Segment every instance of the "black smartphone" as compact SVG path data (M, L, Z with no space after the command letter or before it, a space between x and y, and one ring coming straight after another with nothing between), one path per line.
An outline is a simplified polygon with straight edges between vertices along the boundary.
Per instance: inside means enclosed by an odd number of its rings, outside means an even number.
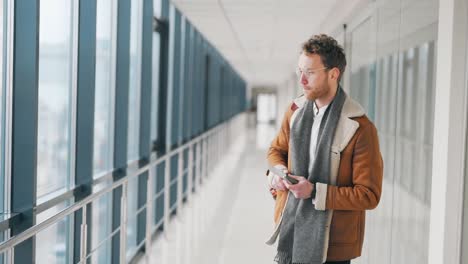
M290 183L293 184L297 184L299 181L289 176L289 174L281 170L274 167L270 167L270 171L277 175L286 180Z

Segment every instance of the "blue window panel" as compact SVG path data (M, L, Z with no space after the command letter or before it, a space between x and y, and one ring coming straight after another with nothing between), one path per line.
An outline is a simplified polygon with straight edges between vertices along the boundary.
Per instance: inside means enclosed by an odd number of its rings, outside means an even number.
M170 187L170 208L174 208L172 207L175 206L177 202L177 182L174 182Z
M139 156L140 119L141 95L142 90L141 87L141 72L142 56L141 52L142 44L142 20L143 4L142 0L132 0L131 3L130 39L130 58L129 71L128 118L128 128L127 157L128 161L138 160Z
M209 127L207 115L209 114L208 109L209 111L209 105L210 101L208 97L209 97L211 77L212 73L212 69L213 61L209 55L207 54L204 59L204 70L203 97L203 101L202 106L203 111L202 115L203 121L203 131L206 131Z
M193 138L196 134L196 132L198 124L198 120L196 119L197 113L196 109L197 101L197 97L199 93L199 87L198 83L200 78L199 77L199 67L194 67L193 74L193 95L191 99L192 103L191 108L191 115L192 123L190 131L191 129L191 135ZM198 31L194 30L193 46L194 52L194 64L192 65L199 65L199 36Z
M175 155L171 157L170 166L170 177L171 181L175 179L177 179L178 169L178 155Z
M212 128L215 124L216 108L215 110L216 98L217 83L216 81L219 75L218 71L219 69L219 64L218 60L220 59L216 55L213 60L211 65L207 65L207 69L209 73L206 90L206 101L207 99L206 106L207 106L206 111L206 119L207 129Z
M216 123L218 124L222 122L223 116L223 91L225 84L226 66L222 65L220 69L220 73L219 75L220 77L218 90L217 97L219 104L217 108L218 110L218 114L216 119Z
M196 166L197 162L196 164L197 157L196 152L197 154L196 150L196 146L198 145L194 145L193 152L193 161L194 159L192 170L192 180L193 184L192 187L192 191L196 190L195 189L196 181L195 183L196 179Z
M183 155L183 168L184 170L187 169L188 165L188 161L189 161L188 157L189 153L189 149L188 148L184 150Z
M199 120L197 118L198 109L197 108L198 102L198 98L200 91L200 66L199 68L200 62L200 36L198 32L199 31L195 31L195 37L194 44L195 52L194 61L194 65L197 65L194 70L194 91L192 99L192 126L191 128L192 132L192 136L196 136L199 124Z
M203 112L204 106L203 101L205 86L205 67L206 62L205 57L205 44L202 36L200 34L200 52L199 61L200 65L199 70L199 75L200 77L198 85L199 85L197 97L197 131L197 135L201 134L203 132L204 122L203 118L204 114L204 110Z
M177 187L178 179L177 181L178 171L178 155L174 155L171 159L170 164L170 187L169 185L170 191L169 195L170 199L169 203L170 205L170 209L176 203L177 199Z
M188 181L188 174L187 172L183 174L183 184L182 182L183 186L182 193L184 194L184 196L183 194L184 198L187 193Z
M138 225L137 232L137 244L139 244L143 241L145 237L146 225L146 218L147 210L145 209L138 213L137 218Z
M175 14L174 25L174 46L173 73L172 78L173 76L172 87L169 88L172 89L172 117L170 121L171 125L171 148L177 146L180 130L179 124L180 116L180 106L179 102L180 92L180 67L181 45L181 37L180 39L181 31L181 17L180 13L176 10Z
M155 195L156 195L162 191L164 190L165 182L165 163L163 162L156 167L156 173L155 178L156 176L155 185Z
M157 32L153 32L152 46L152 84L151 107L151 141L153 142L153 146L157 146L157 143L161 136L160 133L160 129L158 129L159 115L158 116L160 89L160 81L159 77L160 73L160 63L161 35Z
M191 136L191 123L190 112L192 101L193 84L192 80L193 60L193 47L191 38L193 33L192 28L187 20L185 20L185 40L184 69L184 83L183 87L184 93L183 100L184 98L183 109L183 125L182 129L183 137L183 143L189 140Z
M165 196L162 194L155 199L154 207L154 224L156 225L163 220L164 216L164 202Z

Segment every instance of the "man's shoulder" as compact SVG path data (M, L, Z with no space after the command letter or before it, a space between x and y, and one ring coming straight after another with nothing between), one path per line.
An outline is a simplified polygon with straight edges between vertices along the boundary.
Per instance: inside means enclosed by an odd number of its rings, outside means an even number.
M366 127L370 125L374 126L374 125L370 119L369 119L367 115L363 115L358 117L353 117L352 119L357 122L359 123L359 127Z
M290 118L294 113L297 109L301 108L304 104L306 100L305 96L303 95L300 96L294 99L289 103L285 113L286 117Z
M359 127L361 131L362 130L370 126L375 127L373 123L368 117L364 108L361 104L349 96L347 96L345 104L343 108L343 112L346 116L355 121L359 123Z
M305 96L303 95L300 96L294 99L290 105L290 110L294 112L295 111L303 106L307 100Z

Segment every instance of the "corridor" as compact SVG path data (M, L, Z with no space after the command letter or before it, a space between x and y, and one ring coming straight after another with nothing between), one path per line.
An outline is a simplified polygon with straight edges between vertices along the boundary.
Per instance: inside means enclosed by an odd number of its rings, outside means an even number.
M154 263L189 264L207 264L272 263L276 248L268 246L264 243L272 228L273 201L268 191L266 180L263 176L267 167L266 158L267 148L276 131L271 125L259 124L256 129L251 128L246 132L240 135L224 159L209 175L199 193L194 193L183 206L182 211L175 216L166 233L160 233L153 243L150 259L142 259L139 264Z

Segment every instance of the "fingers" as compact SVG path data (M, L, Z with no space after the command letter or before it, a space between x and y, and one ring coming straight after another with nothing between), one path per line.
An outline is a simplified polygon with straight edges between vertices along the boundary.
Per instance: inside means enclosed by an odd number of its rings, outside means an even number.
M306 177L293 175L290 174L289 176L300 181L308 180L305 178Z
M282 179L281 181L283 184L283 186L284 184L286 188L289 189L290 189L291 186L288 182L288 181Z
M300 181L296 184L291 184L287 181L286 180L282 180L284 184L293 194L296 198L301 199L305 199L310 198L314 185L308 181L308 180L303 177L299 176L295 176L294 178ZM304 179L306 180L301 180Z
M272 184L275 189L280 190L285 190L286 188L286 187L280 177L275 175L275 178L273 180L273 184Z
M277 182L277 186L279 190L286 190L287 187L285 186L282 180L280 180Z

